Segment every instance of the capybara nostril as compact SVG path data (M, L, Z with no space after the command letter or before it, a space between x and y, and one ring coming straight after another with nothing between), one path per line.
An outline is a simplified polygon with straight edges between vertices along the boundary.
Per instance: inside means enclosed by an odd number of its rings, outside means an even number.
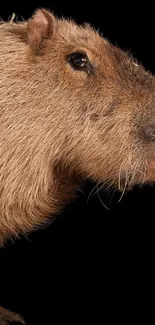
M144 126L143 129L143 135L145 140L150 141L155 141L155 124L148 124Z

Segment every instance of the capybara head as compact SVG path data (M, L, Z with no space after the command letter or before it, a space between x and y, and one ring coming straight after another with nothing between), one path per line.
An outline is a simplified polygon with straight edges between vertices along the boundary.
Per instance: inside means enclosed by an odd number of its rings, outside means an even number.
M72 21L55 17L51 12L44 9L38 9L28 21L20 23L1 23L0 28L0 173L0 197L1 229L11 229L15 232L27 230L44 221L43 216L57 211L61 199L64 200L70 196L78 181L87 178L119 188L125 185L127 187L155 180L155 80L151 73L146 71L132 56L113 45L87 24L79 26Z

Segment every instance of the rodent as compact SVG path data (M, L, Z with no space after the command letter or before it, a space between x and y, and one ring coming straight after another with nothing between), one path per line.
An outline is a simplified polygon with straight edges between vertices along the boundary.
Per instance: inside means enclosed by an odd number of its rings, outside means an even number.
M65 207L68 202L76 197L77 189L86 178L110 186L118 188L129 188L137 184L153 183L155 179L154 159L155 131L155 77L149 72L128 53L113 45L91 26L87 24L77 25L73 20L59 19L50 11L42 8L36 10L32 16L27 21L15 23L0 23L0 156L0 245L4 245L7 239L17 237L21 234L30 232L52 219L51 215L55 216Z
M55 17L53 13L44 9L38 9L28 21L15 23L1 23L0 28L0 164L0 241L2 245L7 238L29 232L47 221L50 215L56 215L72 198L76 197L76 191L83 179L90 178L96 182L102 182L109 186L122 187L125 181L127 187L155 180L154 162L154 150L155 129L154 118L155 80L153 75L149 73L128 54L106 40L88 24L79 26L72 21Z

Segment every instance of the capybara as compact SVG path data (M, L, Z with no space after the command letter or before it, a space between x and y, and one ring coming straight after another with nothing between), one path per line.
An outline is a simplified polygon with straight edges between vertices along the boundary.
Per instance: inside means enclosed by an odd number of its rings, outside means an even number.
M38 9L28 21L0 23L0 242L3 246L7 239L17 237L21 234L27 234L42 225L47 223L61 211L69 201L75 199L77 190L86 178L118 189L129 189L134 185L154 182L155 178L155 77L149 72L128 53L114 45L88 24L78 25L73 21L68 19L59 19L50 11L43 9Z

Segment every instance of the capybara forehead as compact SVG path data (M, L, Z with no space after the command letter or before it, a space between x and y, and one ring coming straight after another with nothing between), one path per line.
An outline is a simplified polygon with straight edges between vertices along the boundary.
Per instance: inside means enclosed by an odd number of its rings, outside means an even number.
M66 45L72 45L75 47L85 47L89 50L93 51L94 53L98 53L98 51L102 51L104 50L104 46L106 42L99 33L98 31L97 31L91 26L88 24L78 25L74 22L75 21L62 19L57 21L58 25L58 36L63 43L64 41Z
M108 40L98 31L89 24L77 25L74 21L62 19L63 20L58 20L58 35L60 44L62 45L62 49L65 48L69 51L82 48L89 53L91 57L97 65L98 69L105 71L106 66L109 74L107 77L111 78L116 81L122 82L124 86L129 87L129 84L134 86L134 87L138 85L144 87L148 87L150 92L153 86L155 88L154 79L151 73L146 71L141 63L133 56L131 52L120 49L119 47L113 44Z

